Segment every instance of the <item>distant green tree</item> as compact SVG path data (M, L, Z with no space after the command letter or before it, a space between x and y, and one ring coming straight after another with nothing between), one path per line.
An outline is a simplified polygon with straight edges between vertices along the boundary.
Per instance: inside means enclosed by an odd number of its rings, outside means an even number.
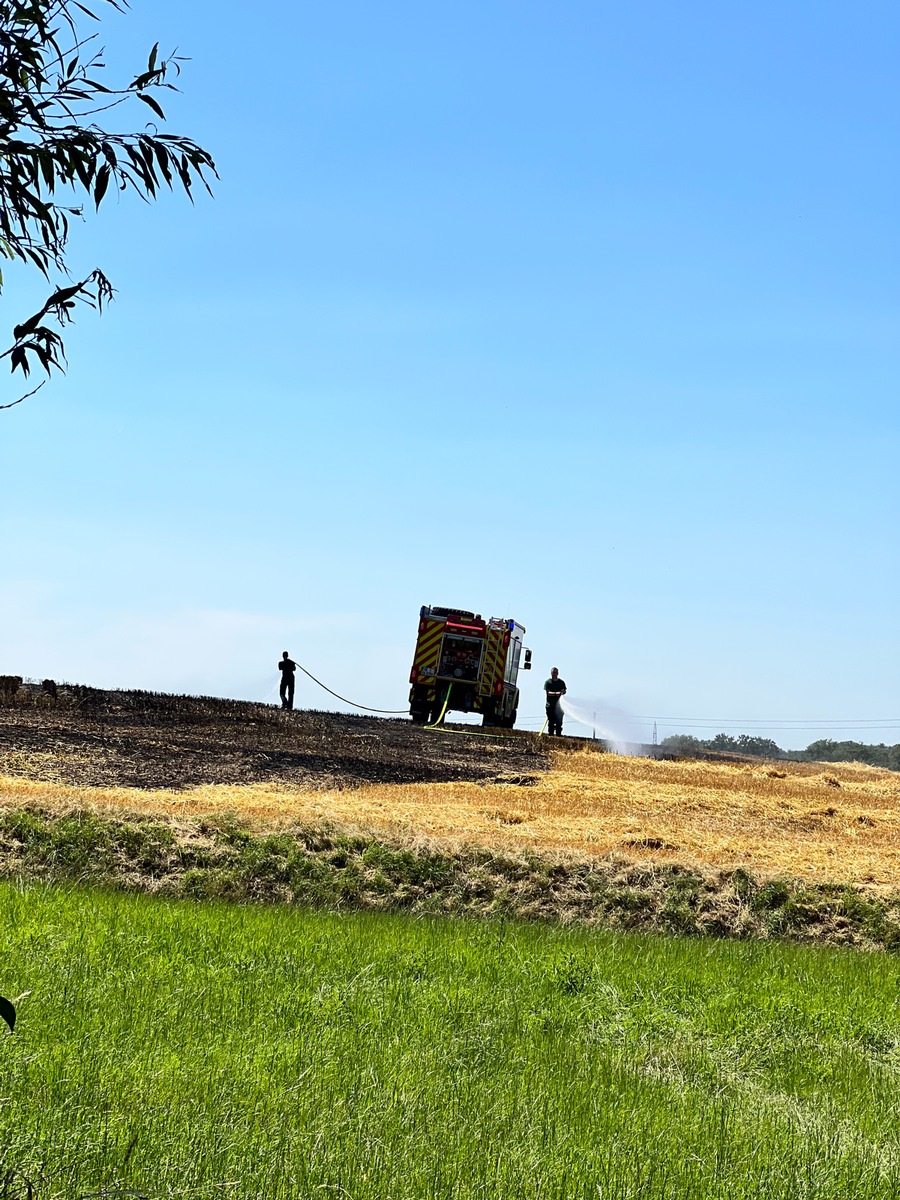
M741 734L737 740L739 752L748 756L778 758L783 755L783 751L774 740L753 735Z
M705 749L721 752L727 752L736 753L738 749L737 739L723 732L716 735L713 739L705 740L702 744Z
M900 745L889 746L884 743L873 745L850 741L837 742L831 739L821 739L809 744L802 756L809 761L832 762L859 762L874 766L896 770L900 769Z
M810 744L804 751L785 751L771 739L745 734L735 736L721 732L711 739L702 741L690 735L678 734L667 736L661 743L662 748L673 753L689 755L710 751L720 753L733 753L751 757L784 758L794 761L839 762L858 762L900 771L900 744L890 746L885 744L871 745L850 741L838 742L831 739L821 739Z
M804 756L814 761L834 761L833 754L838 745L838 743L830 739L820 739L810 744L804 752Z
M773 740L752 735L741 734L736 737L723 733L719 733L712 740L704 742L705 748L715 751L728 752L754 757L770 757L775 758L782 757L783 751Z
M152 125L137 133L106 132L94 119L128 102L139 101L159 122L166 119L158 97L181 67L178 57L159 58L158 43L150 53L146 68L122 86L109 86L96 78L104 67L103 50L95 46L95 35L81 36L75 18L97 20L97 14L77 0L0 0L0 256L34 267L53 288L43 306L12 329L12 345L0 355L26 378L35 362L48 374L64 367L65 355L60 329L73 320L73 310L80 301L99 309L113 297L113 286L98 267L82 279L72 279L66 259L71 218L82 215L79 194L98 209L109 190L134 191L144 200L154 199L161 188L181 187L190 198L195 181L206 187L216 168L210 155L186 137L159 134ZM125 0L95 0L122 12ZM12 407L38 388L1 407Z
M784 756L784 752L773 740L746 734L735 736L721 732L712 739L701 740L689 735L679 734L667 736L661 743L662 747L675 753L694 754L707 751L739 754L747 756L779 758Z
M692 755L703 750L703 745L696 737L682 734L676 734L665 737L660 744L662 749L678 754Z

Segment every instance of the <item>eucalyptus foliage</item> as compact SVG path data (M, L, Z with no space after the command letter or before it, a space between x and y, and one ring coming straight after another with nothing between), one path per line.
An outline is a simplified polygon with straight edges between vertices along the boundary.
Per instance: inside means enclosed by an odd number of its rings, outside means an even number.
M187 137L159 133L155 124L147 124L140 133L119 133L104 128L116 110L137 100L154 120L165 121L159 94L172 89L182 61L177 56L161 57L156 43L143 70L127 83L102 82L105 62L95 34L83 35L76 23L98 22L98 13L75 0L0 0L0 256L35 267L53 289L38 311L12 328L12 343L0 356L27 377L35 363L48 374L64 367L65 355L60 329L71 322L78 302L100 309L114 296L110 281L98 267L79 280L68 271L67 256L71 219L82 215L85 204L98 208L111 191L135 191L144 201L154 199L162 188L181 189L190 197L197 182L209 190L208 178L216 174L212 156ZM121 11L119 0L97 0Z

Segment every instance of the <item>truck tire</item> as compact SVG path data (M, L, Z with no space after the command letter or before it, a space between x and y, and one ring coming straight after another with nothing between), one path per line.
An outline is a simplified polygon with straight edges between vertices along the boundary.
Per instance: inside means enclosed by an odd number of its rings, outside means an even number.
M512 729L514 726L517 715L517 709L514 709L510 715L497 719L495 723L501 728Z
M497 724L504 728L513 729L517 715L518 703L520 694L517 688L507 693L503 698L501 710L502 714L501 718L497 720Z

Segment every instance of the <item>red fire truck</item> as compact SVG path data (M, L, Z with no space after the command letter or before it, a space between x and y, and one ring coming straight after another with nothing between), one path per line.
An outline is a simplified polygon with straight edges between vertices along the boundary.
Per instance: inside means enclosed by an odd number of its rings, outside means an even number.
M458 609L423 606L420 611L417 643L410 678L410 715L416 723L439 722L449 710L482 713L483 725L513 728L516 719L519 696L517 684L518 671L531 669L531 651L523 647L524 627L510 619L483 619L480 614Z

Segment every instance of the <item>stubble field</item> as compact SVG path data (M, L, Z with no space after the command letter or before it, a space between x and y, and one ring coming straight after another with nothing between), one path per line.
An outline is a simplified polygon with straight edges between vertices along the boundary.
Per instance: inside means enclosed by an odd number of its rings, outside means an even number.
M6 932L0 991L18 1002L16 1033L0 1038L0 1193L9 1200L100 1198L342 1197L346 1200L887 1200L900 1194L896 1099L900 1068L897 956L793 941L899 949L897 776L863 767L622 759L586 744L413 728L406 724L193 699L84 691L53 704L0 707L0 920Z
M404 722L305 712L287 714L265 706L130 693L96 693L91 707L0 708L0 805L10 808L32 805L52 810L142 814L176 822L231 814L258 830L316 825L375 833L406 844L447 851L478 847L493 851L565 854L583 859L682 865L706 870L739 868L766 877L785 874L813 883L847 883L890 892L900 879L900 774L860 765L746 761L653 760L605 754L597 744L518 733L485 737L473 729L422 730Z
M519 733L484 736L472 728L422 729L408 723L196 698L84 691L51 704L22 703L0 709L0 872L85 880L169 894L481 916L509 915L634 929L795 938L891 947L900 944L900 817L900 776L857 765L621 758L595 744Z

